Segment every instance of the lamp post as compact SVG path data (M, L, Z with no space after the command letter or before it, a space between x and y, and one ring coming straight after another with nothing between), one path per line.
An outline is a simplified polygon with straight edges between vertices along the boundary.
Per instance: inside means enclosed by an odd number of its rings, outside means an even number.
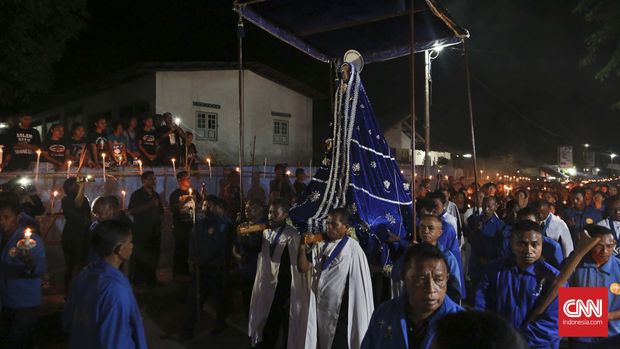
M431 49L425 51L425 111L424 134L425 147L424 162L424 176L430 175L430 116L431 94L432 85L431 64L432 60L438 57L439 53L443 50L443 46L437 44Z
M613 164L613 161L616 156L617 158L617 154L613 153L610 154L611 162L610 164Z

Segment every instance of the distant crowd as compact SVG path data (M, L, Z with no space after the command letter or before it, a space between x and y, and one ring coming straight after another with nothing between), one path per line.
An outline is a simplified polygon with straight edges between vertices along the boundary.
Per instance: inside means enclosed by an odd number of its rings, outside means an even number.
M0 166L3 171L17 171L30 170L39 157L39 163L48 163L57 171L64 171L71 166L77 167L84 151L85 153L83 166L93 168L102 167L104 162L109 167L113 167L140 164L144 166L170 166L174 160L179 167L187 165L188 168L195 168L201 161L193 141L193 133L185 130L175 123L170 112L162 115L140 117L131 117L125 122L118 121L113 123L110 130L105 116L94 118L92 125L87 125L77 122L73 124L67 135L64 125L58 123L50 126L47 134L43 140L39 131L32 127L32 116L22 114L18 123L9 129L2 142L2 160Z

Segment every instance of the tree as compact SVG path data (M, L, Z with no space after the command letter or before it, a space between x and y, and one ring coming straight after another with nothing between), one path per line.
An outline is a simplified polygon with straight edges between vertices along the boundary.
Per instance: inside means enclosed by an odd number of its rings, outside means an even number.
M603 67L596 73L595 78L602 81L612 77L620 76L620 1L616 0L580 0L574 11L583 14L585 21L593 24L598 28L586 38L587 51L585 56L581 61L581 65L591 65L597 62L601 58L607 61Z
M0 5L0 106L5 107L29 102L34 94L44 92L52 86L54 76L53 72L54 64L60 60L69 41L74 38L85 26L87 17L86 4L87 0L1 0Z

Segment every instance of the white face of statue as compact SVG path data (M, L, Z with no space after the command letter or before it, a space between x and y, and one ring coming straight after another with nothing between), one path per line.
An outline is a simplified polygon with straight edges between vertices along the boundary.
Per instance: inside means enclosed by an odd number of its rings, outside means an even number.
M341 65L340 71L342 79L343 82L346 83L349 81L351 73L351 66L347 63Z

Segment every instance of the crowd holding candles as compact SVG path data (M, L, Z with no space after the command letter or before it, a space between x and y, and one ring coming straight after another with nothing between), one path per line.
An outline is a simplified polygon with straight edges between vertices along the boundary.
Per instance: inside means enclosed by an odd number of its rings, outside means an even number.
M288 218L290 206L315 194L309 192L305 169L288 170L285 164L276 164L268 190L260 186L260 173L253 173L251 187L243 194L239 185L240 168L232 166L217 195L191 187L191 177L181 151L186 132L164 114L159 132L147 127L127 162L137 164L142 186L127 197L126 187L116 195L102 195L91 201L84 192L89 180L78 172L82 166L100 167L104 182L107 169L123 165L112 148L124 145L106 140L104 119L96 119L96 138L65 146L65 161L55 168L66 173L60 211L64 217L62 241L66 269L64 283L67 300L63 315L63 328L70 334L70 347L147 348L147 341L134 292L150 292L161 284L158 272L165 213L171 213L174 243L172 281L188 289L178 341L190 340L196 333L203 304L209 296L216 312L210 335L225 333L229 316L235 309L234 297L240 297L251 347L274 348L281 342L288 348L404 348L453 348L438 346L439 338L450 337L441 323L457 317L459 326L475 333L484 321L501 327L512 339L502 343L504 348L559 348L558 316L552 307L540 308L539 304L558 302L546 280L557 276L575 250L585 257L572 266L569 286L610 288L608 338L572 338L571 348L620 348L620 292L613 291L614 276L620 277L620 198L617 178L560 182L495 172L495 182L474 183L447 175L415 176L409 185L416 204L416 237L411 230L404 241L390 232L376 236L394 263L381 266L365 242L359 241L350 224L351 208L343 207L330 210L323 232L301 235ZM37 314L41 301L41 278L46 271L45 242L34 218L46 209L37 207L36 186L12 180L0 193L0 224L3 252L0 262L4 334L3 341L13 347L34 348ZM35 185L41 156L52 150L43 148L26 115L16 128L14 142L5 146L3 163L9 170L27 169L32 161L35 165ZM143 163L172 166L179 187L163 200L156 190L156 173L142 168ZM55 214L59 189L50 188L49 214ZM106 297L101 280L112 280ZM9 267L20 272L19 278L3 271ZM205 161L211 178L211 157ZM109 312L103 314L96 304L104 305ZM146 118L144 126L153 124L151 116ZM489 338L477 338L479 347ZM519 292L522 287L536 292ZM599 278L585 277L596 272ZM136 128L137 119L129 122Z

